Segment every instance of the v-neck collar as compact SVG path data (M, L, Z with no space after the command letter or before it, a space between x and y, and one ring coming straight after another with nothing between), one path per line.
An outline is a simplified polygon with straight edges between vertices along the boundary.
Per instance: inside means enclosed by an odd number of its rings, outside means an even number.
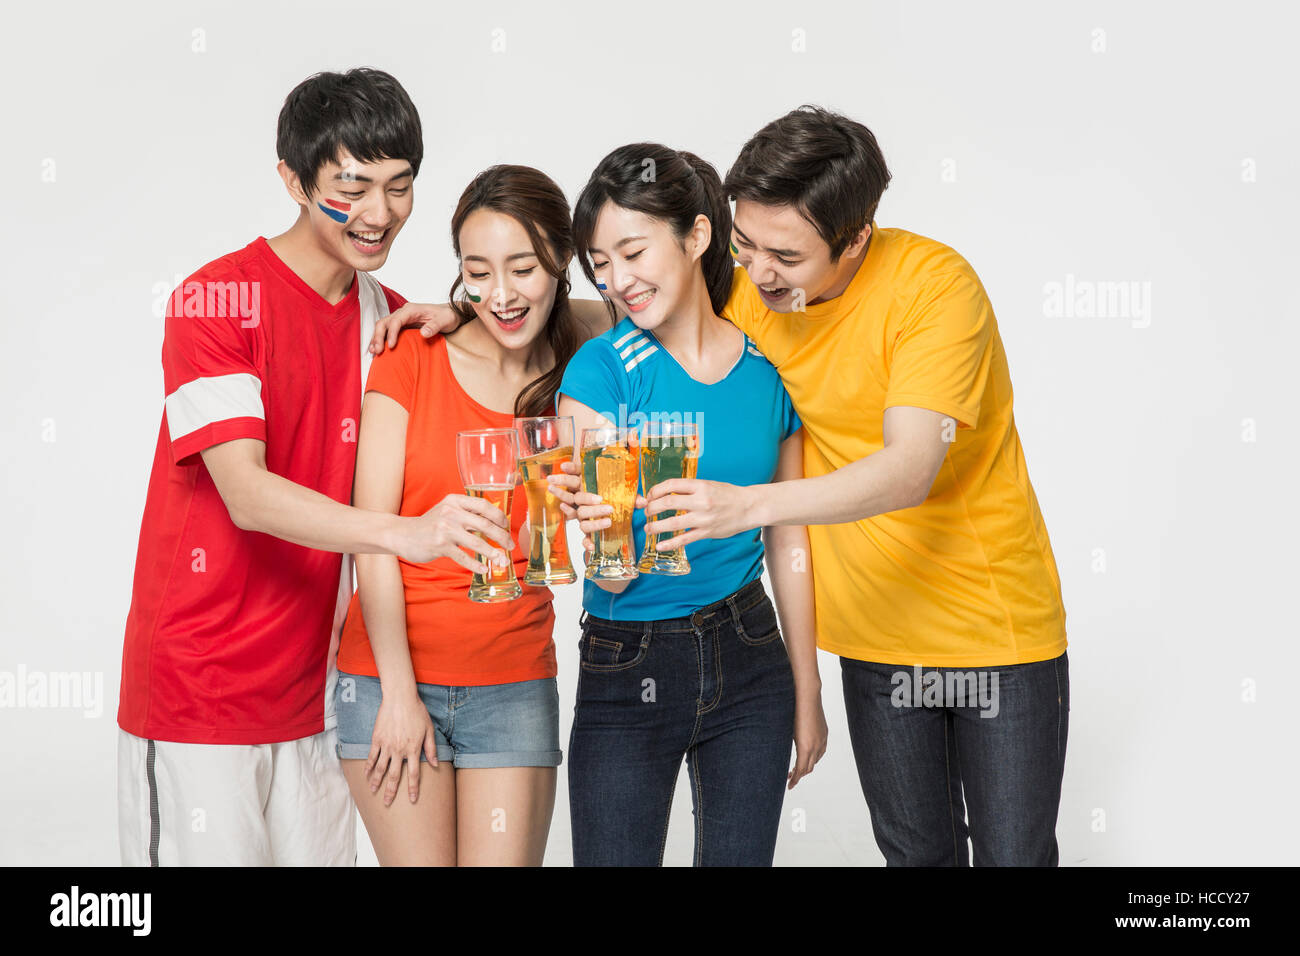
M254 243L256 250L270 265L275 272L279 275L305 299L313 311L322 313L335 320L350 317L354 312L359 315L359 282L355 271L348 291L338 303L331 304L305 281L278 256L264 237L259 236Z
M743 343L739 356L723 377L712 383L705 383L695 378L690 373L673 354L651 330L643 330L664 353L669 357L683 374L693 382L707 388L722 384L739 368L744 361L747 353L752 346L752 342L747 334L742 331Z

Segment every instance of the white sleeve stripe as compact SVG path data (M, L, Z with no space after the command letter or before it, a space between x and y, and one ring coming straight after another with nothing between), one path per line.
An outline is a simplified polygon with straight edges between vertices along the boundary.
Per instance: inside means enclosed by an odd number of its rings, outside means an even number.
M625 370L629 372L643 360L652 354L658 351L658 346L653 346L640 352L632 359L625 363Z
M643 329L637 328L627 333L612 343L615 349L619 349L630 339L642 333Z
M641 338L633 342L625 348L619 354L621 359L626 359L632 353L638 349L648 344L650 340L647 338Z
M243 417L265 418L261 396L261 381L252 373L236 373L219 376L198 378L184 384L166 398L165 404L171 442L216 422Z

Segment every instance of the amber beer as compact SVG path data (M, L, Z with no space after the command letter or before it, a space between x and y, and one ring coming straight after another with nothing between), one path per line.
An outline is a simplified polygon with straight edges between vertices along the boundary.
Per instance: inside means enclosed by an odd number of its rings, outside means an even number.
M514 488L518 478L518 444L515 430L510 428L466 431L457 433L457 461L461 477L470 496L483 499L499 508L509 520ZM515 599L523 593L515 573L513 561L507 548L507 560L504 568L479 556L488 566L487 572L473 572L468 596L471 601L489 603ZM488 539L483 551L494 550L497 546Z
M600 495L603 504L611 505L614 511L609 517L610 527L592 532L594 550L585 572L586 579L625 580L637 577L638 572L634 557L632 514L637 492L639 465L638 457L639 447L637 432L633 429L608 428L584 429L582 444L582 468L584 491Z
M565 530L565 521L558 498L550 491L548 475L561 472L560 464L573 460L573 422L571 417L538 417L515 420L521 452L520 466L527 501L531 539L528 565L524 579L526 585L543 586L573 583L578 579L570 560Z
M640 454L642 493L647 495L650 488L664 481L679 478L692 479L696 477L700 452L698 429L696 423L674 423L652 422L648 425ZM691 571L683 546L663 553L657 551L656 546L661 537L673 537L682 532L647 533L644 550L638 565L640 572L670 575L684 575ZM651 520L664 520L682 512L671 511L649 516Z
M489 562L487 572L473 572L469 599L484 603L513 599L522 593L515 571L513 560L507 560L504 568ZM510 517L514 486L505 484L490 485L467 485L467 492L470 496L484 499L499 508L506 516ZM489 542L489 547L496 547L495 543ZM479 537L483 537L481 533L475 532Z

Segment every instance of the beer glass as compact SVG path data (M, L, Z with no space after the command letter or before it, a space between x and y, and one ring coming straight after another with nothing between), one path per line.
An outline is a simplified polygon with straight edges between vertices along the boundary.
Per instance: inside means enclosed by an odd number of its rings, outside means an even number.
M524 579L526 585L543 586L574 583L578 578L569 557L564 522L559 500L549 489L548 475L562 472L560 464L574 459L574 426L572 417L534 417L515 420L521 458L519 464L527 500L531 539L528 564Z
M664 481L676 478L696 478L700 448L697 424L653 421L647 424L640 454L642 493L647 495L650 488ZM661 534L647 534L643 553L637 566L641 572L669 575L684 575L691 571L683 546L660 554L655 547L661 537L673 537L682 532L669 532ZM651 520L665 520L681 512L671 511L647 517Z
M499 428L457 432L457 461L461 478L469 495L486 500L501 509L509 522L514 488L517 481L518 441L515 428ZM474 572L469 592L469 600L480 603L491 603L510 600L521 596L522 590L517 580L512 557L507 549L506 567L502 568L493 562L488 562L488 572ZM498 547L490 541L485 550Z
M632 514L637 492L638 478L638 437L635 429L603 427L583 430L581 438L582 471L584 490L601 496L603 503L613 506L610 527L592 533L594 550L585 572L586 579L627 580L638 576L633 549Z

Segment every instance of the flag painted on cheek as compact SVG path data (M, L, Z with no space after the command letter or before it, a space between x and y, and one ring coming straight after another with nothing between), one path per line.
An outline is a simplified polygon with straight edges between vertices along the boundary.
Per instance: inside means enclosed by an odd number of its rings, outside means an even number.
M336 200L326 199L322 202L318 202L318 208L332 219L340 223L346 223L349 217L347 213L351 208L351 204Z
M477 286L466 283L464 286L466 292L471 301L475 303L481 303L482 299L481 294L481 289Z

